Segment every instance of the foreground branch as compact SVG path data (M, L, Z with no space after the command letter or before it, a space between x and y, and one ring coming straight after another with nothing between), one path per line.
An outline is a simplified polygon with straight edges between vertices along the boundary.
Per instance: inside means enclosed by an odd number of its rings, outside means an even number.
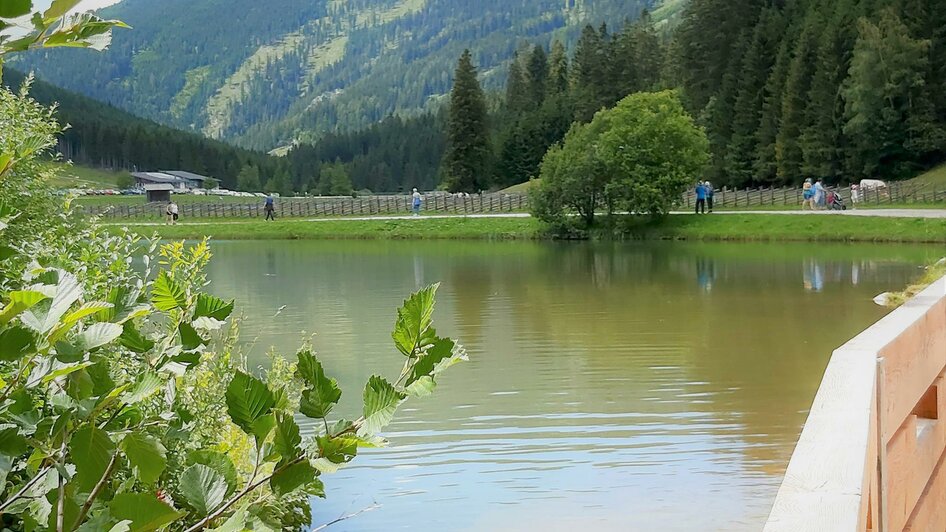
M36 476L26 483L17 493L12 496L0 506L0 515L17 500L21 497L50 471L52 467L50 466L46 466L38 472Z
M357 512L341 516L340 517L329 522L312 529L311 528L311 532L318 532L327 528L332 525L336 524L340 522L357 516L364 513L380 508L380 504L375 503L371 506L363 509Z

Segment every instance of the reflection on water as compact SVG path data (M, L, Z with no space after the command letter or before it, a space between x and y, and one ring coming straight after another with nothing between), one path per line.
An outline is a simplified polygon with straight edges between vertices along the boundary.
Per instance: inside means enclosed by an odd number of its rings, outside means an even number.
M411 291L429 282L443 281L437 313L438 331L461 338L473 359L446 375L435 397L409 403L386 434L394 446L362 455L351 467L326 480L329 499L312 503L317 524L378 502L382 508L334 526L334 530L566 530L582 526L606 530L756 530L765 518L831 350L885 313L870 301L875 294L902 286L936 250L903 247L770 245L343 242L217 242L210 273L216 293L236 298L250 318L243 330L257 361L270 344L290 355L306 332L312 333L324 364L345 390L338 415L357 416L362 384L372 372L396 375L401 362L389 339L397 304ZM260 319L284 307L278 319Z

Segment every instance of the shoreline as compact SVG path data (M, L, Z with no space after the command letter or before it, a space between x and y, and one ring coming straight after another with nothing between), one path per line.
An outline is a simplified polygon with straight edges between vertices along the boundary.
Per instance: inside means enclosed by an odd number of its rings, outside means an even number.
M850 242L946 244L946 217L925 218L859 215L855 216L789 215L778 213L719 214L706 216L674 215L655 221L647 219L619 219L616 224L580 231L573 231L566 235L552 233L536 220L525 215L464 217L442 216L382 218L337 218L313 220L245 221L225 221L203 220L171 226L155 223L102 223L115 233L125 227L140 234L155 234L166 239L196 239L206 237L222 240L339 240L348 239L371 240L379 239L394 240L639 240L782 242Z

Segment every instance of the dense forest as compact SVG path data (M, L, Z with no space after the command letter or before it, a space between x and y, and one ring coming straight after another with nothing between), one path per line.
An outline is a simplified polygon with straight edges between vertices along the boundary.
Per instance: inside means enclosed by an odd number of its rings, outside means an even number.
M849 181L862 177L903 178L943 160L946 153L946 1L929 0L691 0L672 44L671 81L683 88L687 104L707 130L711 143L712 163L706 176L717 182L738 185L798 183L802 177L822 177L830 182Z
M275 175L281 167L287 166L286 162L265 154L245 150L195 134L168 128L83 96L72 93L38 80L32 80L30 96L42 103L49 105L56 104L58 121L69 126L59 137L57 148L64 158L79 164L108 168L146 171L180 169L212 176L220 180L225 187L236 187L236 176L244 166L252 165L267 175ZM17 89L24 83L25 75L7 67L3 73L2 84Z
M104 16L125 21L135 29L116 31L110 49L100 54L87 54L80 50L48 50L18 58L20 69L34 69L40 78L159 122L179 128L195 130L248 147L267 150L301 140L316 140L323 132L348 131L374 124L393 114L412 117L434 109L450 90L455 61L465 47L472 50L487 90L500 89L505 81L505 66L523 41L548 46L554 38L573 46L586 22L618 24L637 15L656 0L375 0L322 1L274 0L262 3L251 0L126 0L103 11Z

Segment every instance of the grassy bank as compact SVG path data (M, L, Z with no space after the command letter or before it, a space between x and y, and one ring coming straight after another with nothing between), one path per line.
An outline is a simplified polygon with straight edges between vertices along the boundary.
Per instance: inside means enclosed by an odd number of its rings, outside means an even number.
M595 238L666 239L684 240L882 242L946 243L946 219L928 219L826 216L748 215L700 216L671 216L659 222L633 220L613 228L600 228L576 237ZM206 236L227 240L268 239L521 239L554 238L535 220L527 218L458 218L391 220L354 220L336 219L323 221L229 222L183 223L178 226L122 224L110 224L114 228L125 226L144 234L158 233L161 237L191 239Z

